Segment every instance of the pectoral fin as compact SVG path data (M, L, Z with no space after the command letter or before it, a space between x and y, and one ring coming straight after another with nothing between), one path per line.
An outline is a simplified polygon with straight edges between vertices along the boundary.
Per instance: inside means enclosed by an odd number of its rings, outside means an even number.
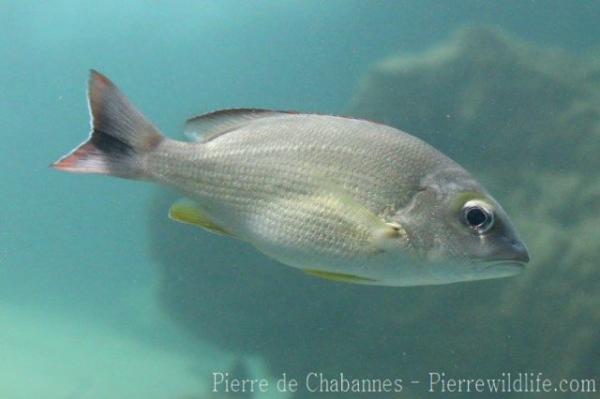
M405 229L397 222L387 222L360 203L343 189L339 184L332 182L329 178L317 175L316 179L320 184L322 191L317 193L311 200L315 202L326 203L335 208L342 214L346 215L362 226L369 226L373 234L373 240L376 245L386 247L386 240L399 238L404 240L407 236Z
M214 223L211 219L207 217L197 203L187 198L183 198L175 202L169 209L169 218L178 222L195 225L203 228L209 231L220 235L224 235L234 237L231 233Z
M316 269L302 269L308 275L332 281L348 283L364 284L375 283L377 282L377 280L352 274L325 271Z

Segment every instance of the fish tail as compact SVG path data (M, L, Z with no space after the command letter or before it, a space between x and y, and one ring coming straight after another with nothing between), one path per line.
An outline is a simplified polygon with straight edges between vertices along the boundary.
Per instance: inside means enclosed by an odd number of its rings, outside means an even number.
M129 101L125 96L108 78L93 69L90 73L88 92L88 101L91 118L91 126L92 130L89 138L72 151L51 165L54 169L76 173L102 174L133 179L141 179L149 177L145 167L145 155L152 151L163 141L164 137Z

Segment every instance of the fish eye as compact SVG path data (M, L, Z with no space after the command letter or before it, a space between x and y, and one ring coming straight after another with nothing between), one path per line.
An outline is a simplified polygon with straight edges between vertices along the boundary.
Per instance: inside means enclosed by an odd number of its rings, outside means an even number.
M494 223L494 213L480 201L467 201L462 208L462 222L468 227L472 229L479 234L482 234L490 230Z

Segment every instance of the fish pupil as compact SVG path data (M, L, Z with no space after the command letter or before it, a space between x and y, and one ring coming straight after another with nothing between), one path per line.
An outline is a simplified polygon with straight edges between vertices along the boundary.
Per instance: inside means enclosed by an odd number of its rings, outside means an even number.
M466 219L469 225L473 227L479 227L486 223L488 218L487 214L481 208L475 207L467 210L466 215Z

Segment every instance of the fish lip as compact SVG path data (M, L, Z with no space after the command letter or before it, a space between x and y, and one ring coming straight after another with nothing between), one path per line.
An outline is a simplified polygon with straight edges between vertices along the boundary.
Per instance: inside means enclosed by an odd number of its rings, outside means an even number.
M524 246L523 249L515 252L509 256L495 258L488 261L489 263L496 264L510 263L519 264L524 267L530 260L530 258L527 250Z
M485 272L492 272L499 275L496 277L508 277L516 275L521 273L525 270L526 262L510 259L502 259L486 262Z
M484 260L482 262L489 266L513 265L517 265L523 268L525 268L530 259L528 252L526 250L523 252L518 252L511 256L502 257ZM481 262L483 259L475 257L471 259L475 262Z
M493 262L508 262L522 264L523 266L527 264L530 260L529 253L524 245L520 244L520 247L517 247L516 251L510 256L504 257L498 259L494 259Z
M487 266L487 267L508 266L514 266L519 267L524 269L526 266L527 262L513 259L501 259L497 260L494 260L486 262Z

